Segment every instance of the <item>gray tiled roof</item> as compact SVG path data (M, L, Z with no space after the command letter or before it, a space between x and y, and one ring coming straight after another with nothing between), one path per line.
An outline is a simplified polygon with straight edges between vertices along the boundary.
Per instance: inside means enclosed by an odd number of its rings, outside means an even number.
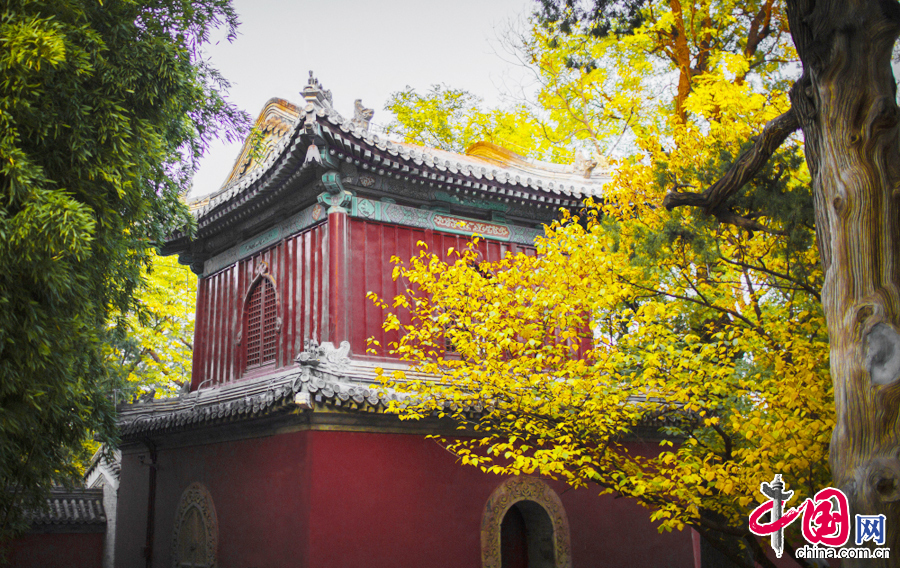
M499 195L561 206L572 206L587 197L602 197L602 187L611 179L608 168L599 168L586 174L576 171L572 165L567 166L523 158L507 151L515 159L502 161L399 142L365 128L338 113L328 102L307 99L306 105L295 105L282 101L292 108L283 119L298 112L291 127L274 143L264 162L255 166L216 191L194 200L193 213L199 219L222 215L221 206L250 199L253 193L271 189L272 183L282 183L311 164L303 160L313 139L324 139L327 150L345 153L348 159L386 171L391 175L402 175L410 179L428 180L449 186L463 187L474 193L495 197Z
M31 510L26 512L26 516L33 526L61 525L106 525L106 517L103 505L103 489L80 489L70 490L54 488L46 501L46 507L41 510Z
M320 368L302 366L272 375L196 391L179 397L129 405L120 408L118 424L121 437L126 440L142 435L183 430L204 424L224 423L317 405L340 407L367 412L383 412L389 401L401 395L376 389L374 367L366 365L355 366L351 364L339 371L326 365Z
M127 440L145 436L181 431L208 424L221 424L301 409L306 410L324 407L341 408L352 411L383 413L391 400L398 400L408 395L382 389L375 381L375 366L348 359L345 364L338 366L326 364L319 367L306 364L276 374L195 391L177 398L156 400L152 402L127 405L120 408L118 421L122 440ZM654 428L675 425L683 416L650 412L640 422L640 426ZM465 407L465 412L474 417L483 410L479 407ZM634 402L646 402L644 397L633 397ZM410 373L411 377L423 378L422 374ZM385 367L400 365L381 363Z

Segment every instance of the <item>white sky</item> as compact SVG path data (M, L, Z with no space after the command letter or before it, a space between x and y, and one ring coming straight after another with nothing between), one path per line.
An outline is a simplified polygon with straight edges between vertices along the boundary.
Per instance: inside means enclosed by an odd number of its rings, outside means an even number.
M223 40L206 49L213 63L232 84L228 98L256 119L266 101L275 96L297 103L302 100L299 94L312 70L325 88L332 91L335 109L347 118L352 117L353 101L360 97L364 106L375 109L373 122L384 126L392 119L384 108L390 94L411 85L421 93L437 82L464 89L484 98L488 104L501 104L501 93L512 90L525 74L504 51L499 38L512 21L520 20L536 6L535 0L320 0L316 1L232 0L241 21L238 38L232 43ZM195 177L191 196L203 195L218 189L228 175L241 145L215 141Z

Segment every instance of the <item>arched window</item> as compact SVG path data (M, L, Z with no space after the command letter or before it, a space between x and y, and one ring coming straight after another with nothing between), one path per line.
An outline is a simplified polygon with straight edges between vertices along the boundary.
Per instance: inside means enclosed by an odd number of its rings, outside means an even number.
M246 303L244 321L246 353L246 369L264 366L275 362L277 351L277 344L278 324L276 291L272 282L268 277L262 276L253 286Z
M173 563L175 568L216 568L217 561L218 530L216 513L209 491L201 483L193 483L182 494L176 514L173 538Z

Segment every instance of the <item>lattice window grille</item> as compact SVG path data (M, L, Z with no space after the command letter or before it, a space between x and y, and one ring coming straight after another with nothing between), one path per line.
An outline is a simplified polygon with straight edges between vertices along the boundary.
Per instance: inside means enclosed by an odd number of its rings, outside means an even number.
M268 278L262 278L252 291L247 308L247 331L246 335L247 347L247 368L262 366L275 361L277 348L277 331L276 296L274 286Z
M196 507L191 507L185 513L181 528L181 532L178 536L178 559L176 564L178 568L209 568L212 564L211 557L212 555L208 549L207 536L207 530L200 510Z

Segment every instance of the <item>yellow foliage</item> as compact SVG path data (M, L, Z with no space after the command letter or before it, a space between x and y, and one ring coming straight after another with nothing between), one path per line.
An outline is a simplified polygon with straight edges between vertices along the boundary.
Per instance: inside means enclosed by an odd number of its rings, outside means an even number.
M154 389L162 396L175 394L180 385L191 380L194 321L197 289L197 276L186 266L180 265L175 256L161 257L154 254L151 258L151 264L142 272L146 286L137 293L139 307L126 317L127 336L117 343L117 349L109 355L116 360L126 381L126 394Z
M809 206L809 180L798 141L779 153L778 166L754 179L728 206L728 213L755 221L760 228L751 232L686 209L667 210L660 205L667 192L706 190L767 122L789 107L777 62L792 55L779 6L770 1L682 3L683 13L650 2L643 27L620 39L565 35L535 24L519 46L541 81L535 116L550 144L616 159L614 178L600 201L576 213L565 211L537 242L537 253L479 265L475 245L458 252L462 261L444 262L427 250L394 268L394 276L407 282L407 297L394 300L385 328L409 321L399 342L386 347L432 379L418 381L398 372L385 384L416 394L391 408L403 418L446 415L473 429L472 436L441 440L465 462L499 474L535 473L632 497L647 506L663 531L702 526L712 516L747 534L747 514L760 498L759 484L780 472L802 499L828 483L827 453L834 422L826 327L817 294L822 282ZM647 453L636 441L656 439L660 450ZM770 27L759 44L746 42L764 24Z
M665 245L652 266L635 264L632 257L648 217L599 221L592 216L550 226L535 256L521 255L478 266L475 248L461 252L464 262L443 263L425 250L400 269L399 276L421 292L409 306L412 323L394 350L436 379L413 381L398 373L399 389L418 393L412 400L392 408L403 415L427 416L435 411L479 427L480 438L443 441L454 451L500 474L539 473L579 486L590 482L645 502L667 529L696 522L699 511L715 511L738 523L761 481L781 472L796 487L819 487L828 480L824 460L833 423L824 321L814 297L783 289L786 282L752 269L729 264L735 257L704 259L678 239ZM764 256L778 238L768 235L741 236L724 226L711 230L736 242L732 254L763 254L771 271L784 270L776 256ZM631 440L650 433L674 445L651 456L635 453ZM458 355L444 356L444 336L449 335ZM705 265L705 278L694 277L699 265ZM754 288L740 284L746 275ZM445 319L432 317L437 309Z

